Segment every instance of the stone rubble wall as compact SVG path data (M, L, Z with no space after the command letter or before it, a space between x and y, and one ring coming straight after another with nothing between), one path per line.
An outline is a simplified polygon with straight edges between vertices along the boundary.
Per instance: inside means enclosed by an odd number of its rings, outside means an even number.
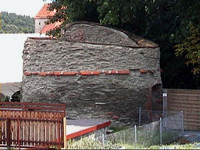
M159 48L132 48L116 46L108 45L100 45L80 43L76 43L64 41L56 40L44 40L28 39L25 44L25 48L23 52L24 54L23 58L24 64L24 71L40 72L45 71L57 71L61 70L72 71L95 70L107 70L126 69L135 70L139 69L152 70L158 71L159 67Z
M63 102L67 104L67 117L73 119L93 118L97 119L99 118L113 120L117 123L121 123L130 124L134 119L136 114L135 109L146 104L149 94L149 88L156 84L161 82L159 61L160 57L159 47L140 47L140 48L128 46L108 44L107 45L101 44L79 42L66 40L34 39L29 38L25 43L23 54L23 69L24 73L22 85L22 101L31 102L42 102L59 103ZM90 74L81 74L82 71L90 71ZM123 75L117 72L121 70L126 72ZM74 74L61 74L65 72L74 72ZM93 74L91 71L98 72ZM112 73L113 70L116 73Z

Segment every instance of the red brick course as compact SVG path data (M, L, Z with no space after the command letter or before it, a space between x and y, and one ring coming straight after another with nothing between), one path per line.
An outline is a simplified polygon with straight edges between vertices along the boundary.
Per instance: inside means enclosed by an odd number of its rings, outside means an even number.
M32 74L29 72L24 72L24 75L29 76Z
M61 75L61 71L55 71L54 74L54 76L60 76Z
M104 73L106 75L128 75L130 74L130 70L108 70L106 71L82 71L78 72L66 71L58 71L42 72L24 72L24 75L28 76L32 75L47 76L74 76L78 74L84 76L90 76L99 75ZM139 70L141 74L145 74L149 72L149 73L154 74L155 72L155 70L145 70L141 69Z
M45 72L40 72L39 75L42 76L46 76L48 74Z
M73 76L77 74L76 72L61 72L61 75L66 76Z
M105 71L105 74L108 75L116 75L114 74L119 75L126 75L130 74L130 71L128 70L113 70L111 71Z
M140 73L143 74L145 74L149 71L147 70L146 70L140 69Z
M80 71L80 75L85 76L98 75L102 72L98 71Z

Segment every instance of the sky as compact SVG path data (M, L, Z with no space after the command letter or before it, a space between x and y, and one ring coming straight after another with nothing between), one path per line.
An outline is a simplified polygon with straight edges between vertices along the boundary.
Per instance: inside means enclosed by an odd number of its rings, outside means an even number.
M39 36L41 35L31 34L0 34L0 83L14 82L18 82L22 81L23 68L22 53L24 45L24 43L27 38L27 37L34 36ZM34 17L44 4L45 3L49 3L50 1L51 0L46 0L44 3L43 0L0 0L0 11L5 11L10 13L14 13L18 14L23 15Z
M6 11L10 13L14 13L18 14L23 15L34 17L44 4L45 3L51 2L49 1L51 0L46 0L44 3L43 0L0 0L0 11Z

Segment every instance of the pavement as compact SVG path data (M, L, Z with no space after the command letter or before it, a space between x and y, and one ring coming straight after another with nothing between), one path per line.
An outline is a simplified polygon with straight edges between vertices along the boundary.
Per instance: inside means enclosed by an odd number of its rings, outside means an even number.
M184 134L182 138L181 137L181 141L183 144L190 143L200 142L200 132L198 131L184 131Z
M106 120L102 120L86 119L81 119L79 120L67 120L67 139L70 139L78 137L83 135L86 134L97 131L98 130L108 127L111 123L110 121Z

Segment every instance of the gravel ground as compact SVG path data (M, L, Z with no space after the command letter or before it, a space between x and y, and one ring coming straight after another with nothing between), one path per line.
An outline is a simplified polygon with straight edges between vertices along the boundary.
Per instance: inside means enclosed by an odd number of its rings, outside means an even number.
M190 131L185 131L184 135L181 139L182 142L185 143L191 143L200 142L200 132Z

